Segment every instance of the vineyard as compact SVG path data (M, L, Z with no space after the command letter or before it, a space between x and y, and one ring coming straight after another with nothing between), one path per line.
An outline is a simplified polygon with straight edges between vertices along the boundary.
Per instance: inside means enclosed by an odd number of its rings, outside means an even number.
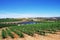
M48 34L55 34L55 33L60 31L60 23L58 22L49 22L51 23L47 22L48 23L44 22L46 23L41 23L33 24L29 24L18 26L13 26L7 27L4 29L2 29L2 39L8 38L9 35L11 38L15 38L14 33L18 35L20 38L24 38L24 34L26 34L33 37L35 35L33 34L43 35L41 36L46 36Z

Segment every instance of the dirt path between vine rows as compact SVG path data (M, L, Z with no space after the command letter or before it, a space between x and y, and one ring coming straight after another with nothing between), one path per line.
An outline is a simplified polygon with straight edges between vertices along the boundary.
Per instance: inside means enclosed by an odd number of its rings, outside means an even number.
M0 27L0 40L2 40L2 29Z
M46 36L41 36L43 35L34 34L36 35L32 37L25 34L25 36L26 40L60 40L60 35L56 34L50 34Z

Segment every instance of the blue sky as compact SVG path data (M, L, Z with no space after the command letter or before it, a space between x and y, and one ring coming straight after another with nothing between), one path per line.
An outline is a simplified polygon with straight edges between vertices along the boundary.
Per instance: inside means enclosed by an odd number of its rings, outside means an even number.
M19 18L28 17L53 17L60 16L60 0L0 0L0 18L18 18L21 17Z

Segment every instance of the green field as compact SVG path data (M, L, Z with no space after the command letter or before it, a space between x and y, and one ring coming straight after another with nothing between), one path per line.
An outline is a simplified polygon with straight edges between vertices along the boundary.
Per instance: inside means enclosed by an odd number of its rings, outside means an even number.
M21 19L17 19L11 18L8 18L4 19L0 19L0 22L10 22L21 21Z
M60 31L60 22L45 22L41 23L33 24L29 24L18 26L10 26L2 30L2 37L5 38L7 37L7 33L9 37L10 36L12 38L14 38L14 34L12 34L12 32L17 33L15 34L19 35L19 37L24 37L24 35L25 34L27 34L31 36L33 36L35 33L41 35L45 36L47 33L51 33L55 34L55 32ZM6 34L6 35L5 36L5 34ZM23 33L24 33L24 34L23 34Z

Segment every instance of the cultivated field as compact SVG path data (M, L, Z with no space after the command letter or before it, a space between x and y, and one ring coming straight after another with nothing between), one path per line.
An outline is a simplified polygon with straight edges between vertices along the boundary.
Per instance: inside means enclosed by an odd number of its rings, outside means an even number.
M18 26L11 26L3 28L2 29L1 31L3 32L0 32L0 34L2 38L1 40L60 40L60 22L43 22L41 23L33 24L29 24Z

